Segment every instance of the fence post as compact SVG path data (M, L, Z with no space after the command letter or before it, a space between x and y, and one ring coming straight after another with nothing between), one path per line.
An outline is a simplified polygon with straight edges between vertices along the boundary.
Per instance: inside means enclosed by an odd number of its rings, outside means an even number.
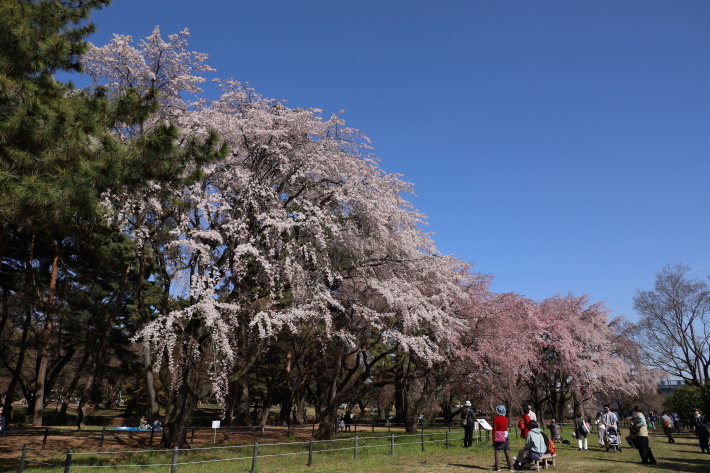
M357 421L355 421L354 424L354 432L357 433Z
M151 428L150 443L149 443L151 447L153 444L154 432L154 428ZM102 439L101 443L103 446L103 436L105 432L105 428L102 432Z
M192 428L191 443L194 442L195 431L195 427Z
M101 438L99 448L103 448L104 443L105 433L106 428L104 427L103 426L102 431ZM151 446L152 444L152 435L151 437Z
M448 449L450 448L449 435L449 431L447 431L445 432L446 436L446 448Z
M422 428L421 435L421 444L422 452L426 451L425 450L424 430Z
M178 457L179 452L179 448L176 444L173 449L173 453L171 467L171 473L176 473L177 471Z
M394 434L391 434L390 446L391 454L391 455L395 455L395 441Z
M358 436L355 436L354 441L354 459L358 460L358 445L359 441Z
M251 473L256 473L257 469L258 446L258 441L254 443L253 451L252 464Z
M312 466L313 460L313 438L309 439L309 449L308 462L307 466Z
M71 466L72 462L73 451L69 449L65 462L64 473L70 473Z
M23 447L22 454L20 462L19 473L23 473L25 465L26 458L27 452L28 444L24 444Z
M45 448L47 440L49 429L46 429L44 435L41 450L45 450Z

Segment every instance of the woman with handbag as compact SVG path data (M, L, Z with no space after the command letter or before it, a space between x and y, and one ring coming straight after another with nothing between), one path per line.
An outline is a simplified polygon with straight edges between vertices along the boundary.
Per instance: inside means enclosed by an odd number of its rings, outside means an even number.
M500 450L504 451L509 470L514 471L513 466L513 462L509 448L508 431L508 419L506 416L506 408L502 404L496 407L497 416L493 417L492 425L493 429L493 442L495 466L495 471L500 471Z
M575 436L578 441L579 450L588 450L588 445L587 436L590 432L589 427L586 422L582 416L581 412L578 411L574 420L574 428Z

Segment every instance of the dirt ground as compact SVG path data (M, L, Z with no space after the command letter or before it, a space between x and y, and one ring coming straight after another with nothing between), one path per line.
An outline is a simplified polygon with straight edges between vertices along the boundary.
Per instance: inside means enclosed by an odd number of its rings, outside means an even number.
M102 430L98 429L67 430L50 427L46 429L29 428L13 430L0 437L0 464L4 465L19 462L24 444L28 444L29 449L43 449L48 453L54 452L64 455L69 450L86 452L93 451L112 451L139 450L153 448L157 449L161 438L161 432L154 433L151 447L151 431L119 431L105 430L102 445ZM263 436L256 430L234 429L230 431L226 428L219 428L216 433L213 429L197 429L188 431L188 440L193 447L213 445L240 445L256 442L281 442L296 438L308 439L312 433L312 426L304 426L290 431L291 437L286 427L266 427Z

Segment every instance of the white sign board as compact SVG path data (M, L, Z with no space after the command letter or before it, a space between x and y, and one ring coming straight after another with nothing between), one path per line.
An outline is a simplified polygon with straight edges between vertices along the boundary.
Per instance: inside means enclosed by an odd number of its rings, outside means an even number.
M221 421L219 420L215 420L217 421L212 421L212 427L213 429L217 429L221 427L220 426Z
M493 430L490 424L484 419L478 419L477 421L481 428L482 428L485 430Z

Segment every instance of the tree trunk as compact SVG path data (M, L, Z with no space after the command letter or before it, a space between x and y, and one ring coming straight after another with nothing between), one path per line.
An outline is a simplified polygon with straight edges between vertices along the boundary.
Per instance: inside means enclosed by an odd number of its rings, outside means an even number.
M79 364L75 375L67 391L59 413L59 419L65 419L66 413L70 399L74 392L82 375L83 371L88 360L90 355L90 351L86 350Z
M151 417L158 417L160 412L160 407L155 386L155 378L153 368L152 358L149 347L145 344L142 345L142 358L143 368L150 405ZM136 302L138 311L144 324L149 324L150 318L145 301L145 253L146 247L144 246L138 257L138 265L136 295Z
M248 381L245 377L241 377L229 383L229 397L227 409L227 419L228 425L245 426L249 426L253 424L249 409L249 403L250 399Z
M195 366L188 366L185 370L185 375L182 383L177 391L169 390L167 398L164 427L161 446L165 448L172 448L176 446L180 448L188 448L187 436L188 424L193 414L199 398L197 391L199 380L199 369Z
M39 338L40 347L37 373L36 378L34 396L35 406L34 404L33 426L42 426L45 391L46 376L49 363L49 350L50 336L53 329L54 303L54 297L56 288L59 260L59 245L55 241L54 253L48 290L48 296L46 308L46 318L45 325Z

